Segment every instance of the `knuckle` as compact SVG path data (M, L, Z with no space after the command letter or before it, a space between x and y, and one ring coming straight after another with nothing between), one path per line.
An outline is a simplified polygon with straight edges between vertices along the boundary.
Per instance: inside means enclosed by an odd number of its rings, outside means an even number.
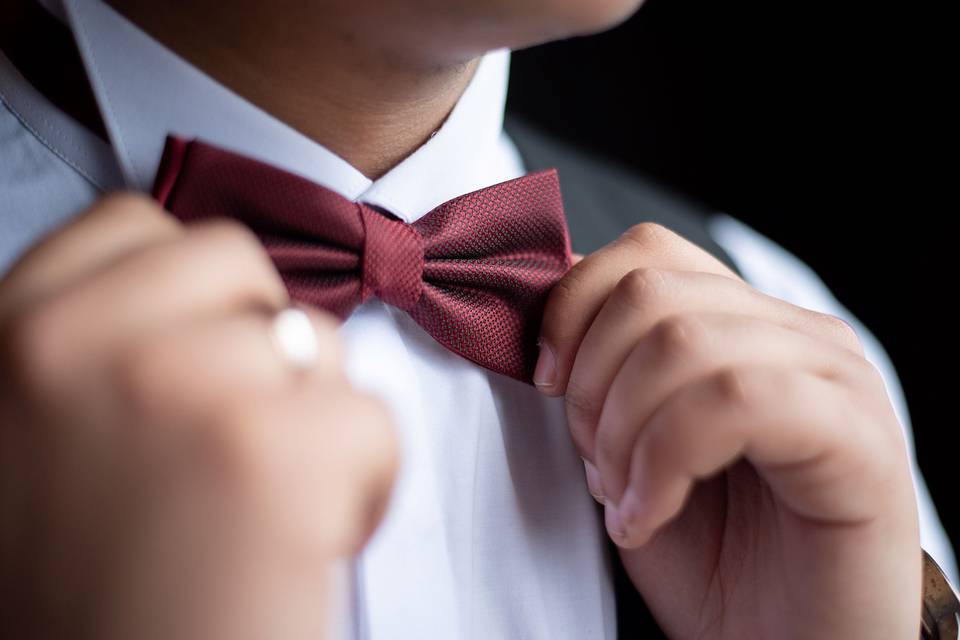
M797 406L809 401L809 373L799 369L779 369L761 366L735 365L721 369L711 379L716 398L721 406L730 407L745 415L766 415L771 409L786 404Z
M747 408L755 401L755 391L752 378L743 368L735 367L727 367L715 374L712 381L716 395L721 404L737 406Z
M651 222L644 222L633 226L623 233L622 237L624 241L638 245L639 248L646 252L650 251L651 248L660 246L666 242L672 242L676 235L663 225Z
M857 364L861 369L858 375L881 393L883 398L889 400L889 395L887 389L887 382L881 369L873 362L865 358L855 358Z
M662 360L688 357L701 351L706 339L703 323L691 314L670 316L657 322L650 334L650 345Z
M850 354L847 358L843 359L843 364L848 367L852 382L858 382L863 384L869 388L879 389L886 396L886 384L881 371L875 364L863 356Z
M836 315L825 313L815 313L818 320L828 334L833 337L841 344L861 354L864 352L860 337L852 325L843 319Z
M565 398L565 405L567 417L571 432L578 444L585 445L589 439L600 416L602 405L593 392L585 386L576 377L572 377L568 383ZM582 448L589 451L588 447Z
M618 283L613 294L620 303L630 308L638 309L649 306L666 297L668 290L667 276L662 270L651 268L640 268L629 271Z

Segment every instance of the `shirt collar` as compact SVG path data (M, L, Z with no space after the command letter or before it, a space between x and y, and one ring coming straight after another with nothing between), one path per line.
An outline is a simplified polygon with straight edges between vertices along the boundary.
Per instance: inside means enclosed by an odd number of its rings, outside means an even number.
M331 188L347 198L385 208L410 223L446 200L503 180L493 159L502 130L510 52L501 50L486 54L465 92L439 131L415 152L382 177L372 181L334 153L266 113L171 52L100 0L62 0L61 14L73 31L127 187L147 191L151 188L167 133L189 138L199 137L219 146L263 160Z

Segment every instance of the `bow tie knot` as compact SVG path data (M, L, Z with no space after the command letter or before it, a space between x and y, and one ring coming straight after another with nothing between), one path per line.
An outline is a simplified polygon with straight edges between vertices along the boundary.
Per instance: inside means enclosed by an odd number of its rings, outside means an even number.
M422 237L413 227L399 220L388 217L366 205L358 204L364 231L361 296L361 302L373 295L385 302L409 313L413 311L423 292L424 243Z

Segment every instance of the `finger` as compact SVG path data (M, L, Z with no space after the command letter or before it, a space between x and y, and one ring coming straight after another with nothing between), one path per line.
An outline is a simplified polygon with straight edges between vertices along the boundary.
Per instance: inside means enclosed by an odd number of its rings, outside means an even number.
M219 411L226 398L249 395L280 393L297 384L305 375L321 385L343 380L341 345L336 332L337 322L326 314L310 309L303 309L311 323L317 346L317 359L307 371L289 363L273 337L273 315L256 310L191 321L150 336L119 351L107 365L113 400L127 407L128 413L144 416L163 416L165 423L194 423L198 418Z
M541 352L533 381L543 393L552 396L562 395L565 391L567 379L582 338L606 299L624 274L638 268L656 267L660 269L700 271L740 279L730 269L704 250L665 228L656 224L644 223L631 228L616 241L585 258L573 267L553 289L548 299L541 329Z
M326 468L316 472L315 485L325 482L330 502L338 500L346 516L342 519L343 533L339 538L341 543L334 547L339 556L352 556L359 552L373 534L387 512L393 487L400 464L397 434L392 417L385 406L371 395L339 393L321 405L329 412L332 428L328 434L314 434L315 443L312 448L317 454L312 459L305 457L304 462L315 468L319 459ZM315 510L314 515L318 526L328 526L331 514L325 510ZM339 479L345 486L341 488L331 483L330 478ZM313 401L313 416L319 409L319 403Z
M700 313L671 316L659 322L632 349L601 400L602 410L596 425L574 433L574 441L590 448L583 454L596 465L600 474L600 493L616 503L621 499L627 480L633 448L654 411L665 400L682 388L725 369L744 367L796 368L814 373L839 384L858 387L874 368L869 362L833 344L767 320L725 313Z
M176 326L191 318L224 316L231 311L254 309L270 311L282 308L288 302L285 287L262 246L249 230L236 223L220 221L195 226L177 239L157 244L125 257L31 312L25 322L46 341L44 351L57 361L65 374L79 362L86 366L92 361L138 340L140 336L172 326Z
M566 389L565 399L569 423L577 442L585 444L594 430L610 384L636 343L655 326L667 317L705 312L739 314L777 323L794 330L841 346L858 355L862 355L862 348L855 334L846 323L833 316L814 312L762 293L740 281L708 273L654 269L639 269L628 272L617 284L586 333L575 356Z
M220 418L212 422L205 435L213 439L213 448L224 452L219 461L246 482L240 486L251 486L265 495L275 522L296 523L289 535L307 550L318 550L325 559L356 554L373 532L386 510L398 466L397 440L391 417L381 403L342 384L319 385L307 380L286 392L225 406Z
M80 281L91 273L124 256L148 246L173 239L186 232L180 223L147 197L131 193L118 193L102 198L72 221L37 244L13 267L0 288L0 317Z
M801 370L764 367L729 368L682 388L661 404L648 422L634 448L628 488L619 504L607 508L607 526L616 544L629 548L640 546L681 511L694 482L710 477L743 457L754 466L792 515L824 523L853 524L869 517L881 496L878 492L877 476L869 470L883 468L894 454L889 438L878 438L845 389L813 373Z

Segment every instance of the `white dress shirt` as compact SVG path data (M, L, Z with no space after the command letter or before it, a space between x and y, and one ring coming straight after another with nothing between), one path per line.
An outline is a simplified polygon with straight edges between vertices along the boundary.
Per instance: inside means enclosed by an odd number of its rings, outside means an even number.
M613 639L616 635L612 581L602 522L585 485L582 466L567 433L561 400L543 398L533 387L487 371L442 348L404 313L373 299L354 312L341 329L350 380L387 402L398 424L402 457L400 476L385 520L355 564L352 636L364 639L483 638ZM149 191L167 133L195 137L266 161L324 185L353 200L378 205L410 223L450 198L524 174L522 160L502 128L510 53L499 51L486 54L466 91L438 133L384 177L371 181L341 158L246 101L173 54L99 0L49 0L44 3L61 16L75 35L111 141L104 143L38 94L0 53L0 274L40 235L70 218L105 190L122 186ZM896 374L879 342L839 304L811 270L786 251L729 216L716 215L710 230L754 286L791 302L844 317L858 329L870 359L882 372L909 440L909 419ZM953 556L919 472L914 469L921 510L923 544L956 578Z

